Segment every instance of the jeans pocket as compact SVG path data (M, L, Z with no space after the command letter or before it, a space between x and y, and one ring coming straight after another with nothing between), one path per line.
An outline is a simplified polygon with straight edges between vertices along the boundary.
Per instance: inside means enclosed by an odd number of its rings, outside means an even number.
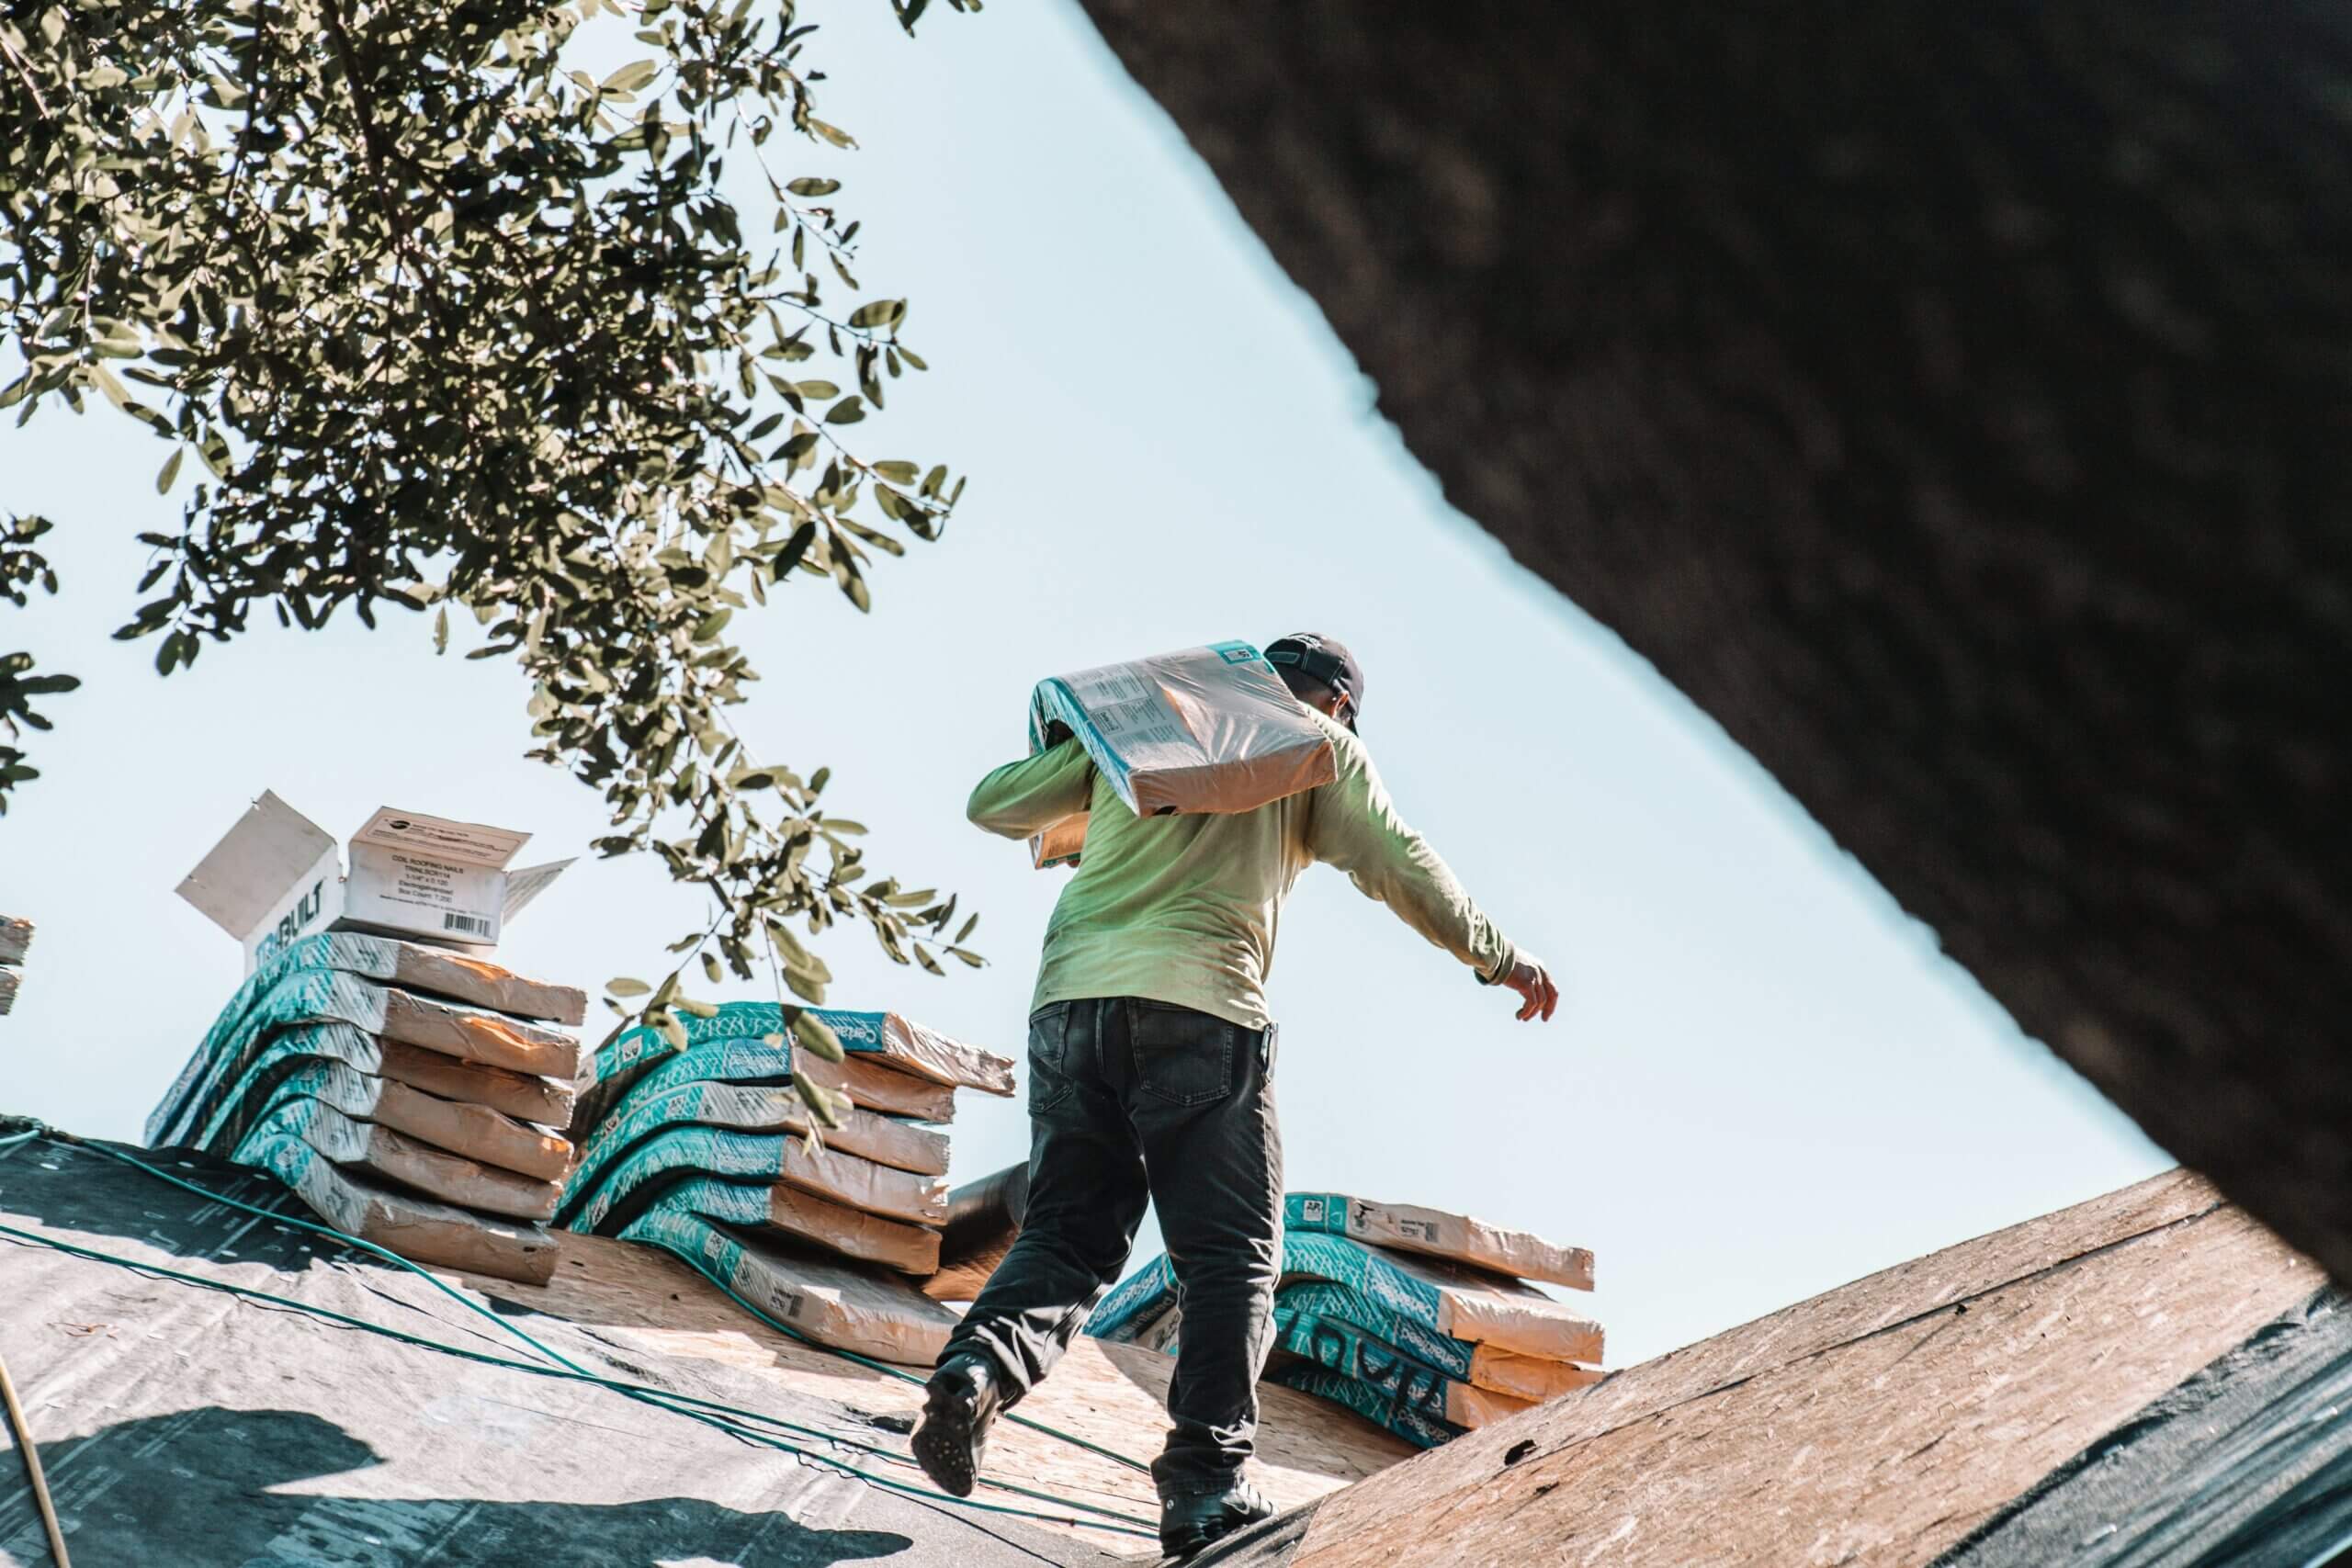
M1042 1115L1051 1111L1069 1098L1075 1087L1067 1068L1069 1008L1060 1004L1045 1009L1031 1020L1028 1050L1029 1070L1028 1108L1032 1115Z
M1163 1102L1182 1107L1198 1107L1222 1100L1232 1093L1238 1026L1191 1009L1135 999L1129 1002L1130 1041L1137 1085L1144 1093Z

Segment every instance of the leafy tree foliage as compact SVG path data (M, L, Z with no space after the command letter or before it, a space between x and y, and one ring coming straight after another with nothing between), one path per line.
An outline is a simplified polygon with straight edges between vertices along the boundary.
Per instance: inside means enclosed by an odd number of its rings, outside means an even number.
M514 657L531 676L534 752L601 792L612 813L601 853L650 852L713 898L711 920L673 945L682 967L656 985L616 981L615 993L678 1040L684 965L750 978L764 965L802 999L821 1000L828 970L801 940L843 919L865 924L893 958L938 971L933 946L974 964L953 901L866 874L856 824L822 804L828 776L752 756L727 720L755 675L727 634L731 617L798 578L824 579L864 611L871 556L940 536L964 487L944 467L853 449L901 377L926 367L906 338L906 301L864 296L855 274L859 226L835 205L837 182L775 166L776 148L854 141L819 115L808 35L790 0L22 0L0 14L0 333L23 364L0 394L20 423L49 403L112 405L161 438L160 491L193 466L179 531L149 534L148 598L119 637L152 638L166 676L265 614L307 629L347 608L370 626L385 606L429 615L437 648L470 624L469 658ZM28 700L72 682L0 660L0 739L43 725ZM31 545L46 523L20 518L0 533L0 585L54 583ZM769 209L741 211L721 179L737 164L757 170ZM0 750L0 798L33 773L14 748Z

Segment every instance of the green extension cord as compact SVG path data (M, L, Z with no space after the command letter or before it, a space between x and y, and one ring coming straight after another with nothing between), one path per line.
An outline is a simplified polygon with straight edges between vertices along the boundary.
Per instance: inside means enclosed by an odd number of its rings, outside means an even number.
M1116 1522L1102 1523L976 1501L882 1476L741 1425L744 1420L763 1423L902 1463L912 1461L893 1451L754 1411L592 1372L399 1255L344 1232L211 1191L117 1150L39 1128L0 1140L0 1153L40 1136L103 1155L205 1199L314 1234L388 1261L419 1276L468 1310L492 1322L556 1365L547 1366L432 1340L304 1302L86 1248L0 1224L0 1235L203 1288L266 1303L458 1358L540 1376L591 1383L704 1423L744 1440L792 1454L910 1496L1012 1517L1157 1538L1157 1525L1111 1509L1009 1483L983 1479L981 1484ZM697 1265L697 1270L760 1320L806 1344L815 1341L768 1316ZM1138 1469L1137 1462L1041 1424L1023 1421L1043 1432ZM922 1380L852 1353L819 1345L821 1349L920 1383Z

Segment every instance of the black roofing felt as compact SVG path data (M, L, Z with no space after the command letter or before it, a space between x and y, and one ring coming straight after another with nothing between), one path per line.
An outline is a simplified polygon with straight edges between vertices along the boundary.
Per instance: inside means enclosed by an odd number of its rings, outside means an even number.
M2074 1568L2188 1568L2199 1563L2315 1568L2352 1550L2352 1303L2330 1289L2273 1323L2157 1400L1939 1559L1935 1568L2009 1568L2060 1562Z
M874 1562L899 1568L982 1568L1040 1563L1098 1568L1120 1559L1030 1525L898 1495L600 1388L492 1366L0 1236L0 1348L24 1399L77 1563L288 1568L407 1568L413 1564L683 1564L771 1568ZM531 1352L414 1276L175 1189L95 1153L40 1140L0 1151L0 1224L296 1299L439 1341L527 1360ZM808 1399L723 1365L628 1352L560 1319L514 1312L512 1320L566 1356L600 1372L763 1412L861 1442L890 1446L903 1438L852 1407ZM15 1453L0 1451L0 1562L46 1563L41 1528ZM176 1150L151 1159L230 1196L301 1213L276 1182ZM920 1481L914 1472L846 1450L829 1450L845 1461Z

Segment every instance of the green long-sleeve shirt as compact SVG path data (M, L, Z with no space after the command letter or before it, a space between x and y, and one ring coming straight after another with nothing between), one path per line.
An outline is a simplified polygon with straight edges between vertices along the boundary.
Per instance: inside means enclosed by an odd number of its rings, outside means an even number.
M1313 862L1329 863L1489 984L1508 973L1517 954L1475 904L1433 849L1400 819L1359 738L1317 713L1336 750L1336 780L1246 813L1139 818L1118 797L1075 739L990 773L974 790L967 811L973 824L1012 839L1026 839L1083 809L1091 813L1080 864L1059 899L1046 931L1033 1008L1069 999L1131 995L1190 1007L1254 1029L1269 1023L1265 994L1282 904L1299 873Z

